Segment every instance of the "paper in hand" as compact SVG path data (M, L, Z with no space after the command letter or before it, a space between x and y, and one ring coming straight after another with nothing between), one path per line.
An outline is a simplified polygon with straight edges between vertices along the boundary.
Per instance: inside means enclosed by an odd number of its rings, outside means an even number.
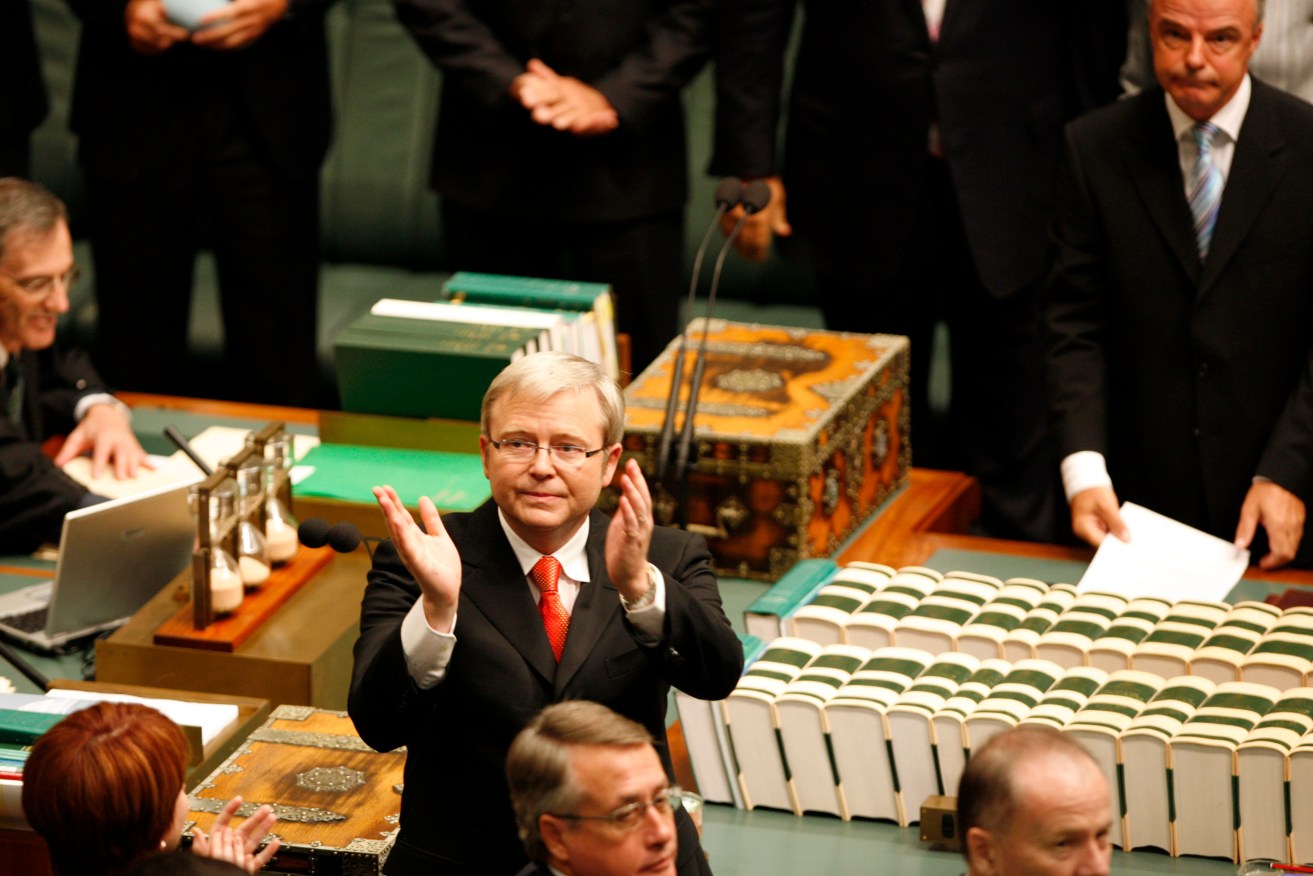
M192 31L199 30L202 26L201 20L208 14L228 5L229 0L163 0L164 9L169 19L180 26Z

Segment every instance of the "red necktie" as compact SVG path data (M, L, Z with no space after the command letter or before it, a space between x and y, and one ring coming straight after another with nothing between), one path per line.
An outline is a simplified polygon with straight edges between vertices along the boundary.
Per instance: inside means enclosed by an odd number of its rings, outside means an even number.
M554 557L544 556L539 559L531 571L531 575L540 592L539 608L548 638L557 661L561 659L571 618L561 601L558 591L558 581L562 566Z

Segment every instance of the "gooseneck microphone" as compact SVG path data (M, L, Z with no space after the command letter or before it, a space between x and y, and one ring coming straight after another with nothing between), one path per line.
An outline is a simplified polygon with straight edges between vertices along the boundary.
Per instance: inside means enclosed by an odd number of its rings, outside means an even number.
M374 546L385 540L376 537L364 536L354 524L343 522L332 524L321 518L308 518L300 524L297 531L299 541L307 547L314 548L329 546L337 553L350 553L364 543L372 560L374 553Z
M768 184L762 180L754 180L743 188L742 202L745 210L724 242L718 254L713 271L704 318L703 330L694 367L681 435L677 450L672 474L674 481L682 490L686 488L686 478L690 464L690 455L693 442L694 422L705 365L707 342L719 283L725 259L736 238L742 230L749 216L759 212L767 206L771 197L771 190ZM682 509L685 504L682 500L677 505Z
M656 459L656 477L658 482L664 482L672 460L671 453L674 436L676 410L679 392L683 377L685 355L688 347L687 332L681 328L679 348L673 360L671 380L662 430L658 443ZM703 260L713 235L725 213L742 202L744 196L743 183L736 177L728 177L720 181L715 192L716 211L696 253L691 274L687 301L690 312L696 299L696 293Z

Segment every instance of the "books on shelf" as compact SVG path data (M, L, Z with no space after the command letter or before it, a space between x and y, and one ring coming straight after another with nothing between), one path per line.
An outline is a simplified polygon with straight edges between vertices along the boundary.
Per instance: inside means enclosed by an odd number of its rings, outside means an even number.
M1034 579L1015 578L1005 581L998 591L962 628L957 634L957 650L981 659L1002 657L1002 642L1008 633L1018 628L1024 621L1028 613L1038 606L1049 588L1045 583Z
M1169 742L1174 810L1173 826L1173 854L1235 858L1236 853L1236 827L1239 817L1235 768L1237 749L1249 733L1281 698L1281 692L1269 686L1237 681L1222 683L1172 735Z
M915 608L898 622L893 631L894 640L901 647L917 648L934 653L957 650L959 633L964 625L982 610L983 606L997 595L1003 584L997 579L950 571L933 591L923 597Z
M873 595L870 600L848 618L846 624L847 642L874 650L896 644L893 631L900 620L916 608L920 601L942 581L943 575L925 567L903 567L890 577L886 585Z
M722 702L700 699L675 688L674 697L692 770L700 793L706 801L743 807L738 781L739 770L726 730ZM744 651L745 669L753 664L764 649L764 644L758 637L739 635Z
M1291 860L1290 831L1292 822L1290 784L1290 754L1313 729L1313 688L1298 688L1286 691L1237 746L1235 764L1238 808L1237 855L1239 860L1266 858L1281 861Z
M750 604L745 611L745 629L748 634L769 642L788 634L787 620L806 603L828 582L839 567L830 559L805 559L796 563L776 582Z
M1003 659L1013 662L1034 657L1036 644L1040 636L1056 622L1059 616L1075 602L1077 591L1073 585L1059 583L1051 586L1039 603L1027 613L1021 624L1007 633L1000 644Z

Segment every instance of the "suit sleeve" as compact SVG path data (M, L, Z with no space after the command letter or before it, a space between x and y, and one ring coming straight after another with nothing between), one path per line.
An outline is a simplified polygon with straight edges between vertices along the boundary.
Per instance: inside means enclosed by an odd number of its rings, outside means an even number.
M711 174L758 178L778 174L776 139L782 108L785 67L785 54L797 0L722 0L717 4L714 45L716 103L713 152L710 168Z
M420 596L419 586L410 576L391 542L387 541L378 546L361 606L360 635L353 649L354 664L348 699L348 711L361 738L375 750L389 751L406 744L405 738L414 710L423 708L430 692L421 691L412 679L407 667L400 631L402 621Z
M682 547L676 560L668 566L658 563L666 582L666 609L662 642L645 649L652 658L661 663L666 681L683 692L702 699L713 700L724 699L736 685L743 669L743 649L724 612L716 578L705 539L699 536L686 536L671 530L658 529L665 537L682 541Z
M77 404L84 396L111 392L94 367L86 353L80 350L57 351L53 348L40 354L40 399L43 427L39 439L43 440L53 434L67 434L77 423L75 416Z
M626 54L617 65L590 83L607 98L618 113L622 126L642 128L654 119L659 119L684 86L697 74L709 57L712 4L707 0L681 0L674 3L651 21L646 29L650 36L647 42Z
M475 14L464 0L393 0L397 15L421 49L438 68L486 107L494 108L509 101L508 89L513 79L524 71L524 61L513 56L488 26Z
M1272 481L1293 493L1306 503L1313 502L1313 351L1311 351L1295 391L1287 402L1282 414L1274 428L1260 461L1256 474Z
M1107 326L1106 307L1108 275L1106 243L1086 176L1079 145L1069 125L1050 250L1050 268L1046 285L1043 314L1046 328L1046 394L1051 428L1060 458L1084 449L1107 454Z

